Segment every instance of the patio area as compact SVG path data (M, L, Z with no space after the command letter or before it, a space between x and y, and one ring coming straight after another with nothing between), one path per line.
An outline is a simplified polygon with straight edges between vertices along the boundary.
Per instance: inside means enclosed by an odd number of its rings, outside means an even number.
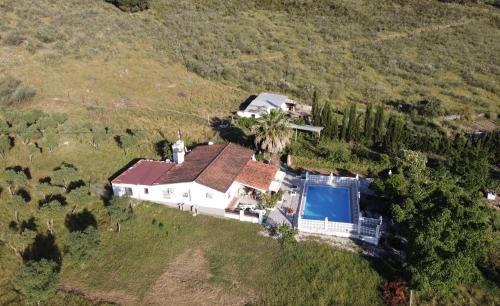
M300 201L301 195L303 191L304 185L304 179L300 176L287 172L282 184L282 190L284 191L283 200L276 205L275 209L270 212L267 219L267 224L274 226L278 226L284 223L294 227L298 226L297 225L297 217Z

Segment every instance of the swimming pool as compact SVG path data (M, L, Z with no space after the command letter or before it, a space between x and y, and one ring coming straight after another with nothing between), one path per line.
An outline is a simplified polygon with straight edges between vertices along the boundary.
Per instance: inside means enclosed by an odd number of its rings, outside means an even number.
M337 222L352 223L350 203L350 195L349 188L343 187L337 187L321 185L308 185L302 217L303 219L318 220L324 220L326 216L329 221Z

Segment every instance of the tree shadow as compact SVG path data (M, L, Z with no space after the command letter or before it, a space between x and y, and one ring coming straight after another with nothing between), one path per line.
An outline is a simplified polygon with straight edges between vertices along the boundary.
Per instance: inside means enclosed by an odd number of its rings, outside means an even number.
M86 183L82 180L81 179L79 180L70 182L67 189L67 193L68 193L75 189L86 186Z
M26 203L28 203L30 202L32 198L29 192L24 188L19 188L21 189L17 190L16 195L20 196Z
M122 145L121 136L119 135L115 135L113 138L118 147L120 147L121 148L123 144Z
M40 178L38 182L41 184L51 184L52 180L52 178L48 176L46 177L44 177Z
M172 156L169 156L170 152L166 150L165 151L165 147L171 147L172 145L172 143L167 140L162 140L160 141L155 143L155 151L160 157L163 160L172 158Z
M224 141L229 142L235 143L241 145L245 147L253 148L254 145L253 140L253 136L247 134L240 128L231 124L229 118L213 117L210 120L210 126Z
M32 178L30 170L28 167L23 167L19 165L15 165L17 166L13 166L5 168L7 170L12 170L16 172L17 173L21 173L21 172L25 174L26 178L30 180Z
M51 195L46 195L43 199L39 200L38 205L39 208L41 208L46 205L53 201L56 201L60 203L62 207L67 205L67 201L65 196L61 194L49 194Z
M29 219L21 221L19 226L21 231L28 230L36 231L37 230L37 226L35 217L31 216Z
M63 167L75 169L73 170L78 171L78 168L74 165L70 163L68 163L64 161L60 164L60 165L54 168L53 171L57 171L63 168Z
M62 263L62 258L61 253L55 241L55 236L49 233L44 234L37 234L33 243L26 248L23 253L22 257L25 262L31 260L36 261L40 261L41 259L45 259L54 261L57 265L58 271Z
M82 210L84 211L71 214L67 214L65 220L65 225L67 229L71 232L78 231L84 231L87 227L92 226L97 229L97 223L96 219L92 213L87 209Z

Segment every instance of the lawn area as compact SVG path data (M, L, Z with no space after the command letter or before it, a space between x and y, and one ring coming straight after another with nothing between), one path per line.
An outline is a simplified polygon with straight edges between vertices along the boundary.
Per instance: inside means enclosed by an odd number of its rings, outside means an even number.
M373 305L381 302L380 286L383 280L361 255L338 250L316 242L304 242L283 250L277 241L261 234L262 228L257 225L199 215L194 217L187 213L153 204L139 203L134 209L134 217L122 225L122 230L119 234L108 230L105 221L101 226L101 246L97 256L80 267L69 261L62 264L62 283L66 289L76 289L93 298L129 304L153 302L161 298L162 294L174 301L189 301L208 305L230 300L237 304L253 303L271 305L309 305L313 301L320 305L340 304L345 305ZM162 282L179 290L158 290Z

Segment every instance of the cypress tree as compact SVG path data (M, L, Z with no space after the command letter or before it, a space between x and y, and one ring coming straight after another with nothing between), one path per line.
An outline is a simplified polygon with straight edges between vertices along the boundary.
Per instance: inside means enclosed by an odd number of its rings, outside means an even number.
M317 91L314 91L313 95L312 108L312 123L317 126L321 125L322 109L318 96Z
M321 117L321 120L320 125L324 127L327 135L330 136L329 134L332 117L332 110L331 105L328 101L324 103L323 110Z
M383 105L378 105L377 108L374 120L373 137L374 142L378 143L382 142L383 138L384 128L384 112Z
M332 121L330 126L331 132L330 132L332 140L333 139L337 139L338 141L338 133L339 135L338 124L337 118L336 116L332 116Z
M369 103L366 110L365 114L364 127L364 131L363 129L365 139L369 141L371 141L373 132L373 104Z
M360 139L360 125L362 114L360 114L356 117L355 122L353 127L353 131L352 140L355 141L356 141Z
M349 112L349 121L347 131L347 140L349 141L353 140L354 136L354 127L356 119L356 104L354 103L352 103Z
M392 115L389 119L387 126L387 132L384 138L384 147L390 152L395 152L401 147L403 135L404 125L403 120L395 115Z
M346 140L347 130L348 112L347 106L344 110L343 115L342 123L342 127L340 139L342 140Z

